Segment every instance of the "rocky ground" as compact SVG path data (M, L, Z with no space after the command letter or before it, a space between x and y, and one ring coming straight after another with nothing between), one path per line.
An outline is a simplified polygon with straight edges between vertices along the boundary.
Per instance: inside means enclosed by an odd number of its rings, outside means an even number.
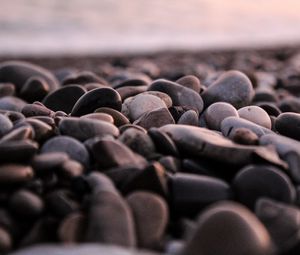
M20 255L31 254L86 254L87 250L92 253L119 254L143 254L140 250L156 253L196 255L201 254L238 255L299 254L300 208L300 50L295 48L265 50L245 50L221 52L174 52L144 55L64 58L28 58L21 61L8 57L0 60L0 252ZM86 244L78 248L60 244Z

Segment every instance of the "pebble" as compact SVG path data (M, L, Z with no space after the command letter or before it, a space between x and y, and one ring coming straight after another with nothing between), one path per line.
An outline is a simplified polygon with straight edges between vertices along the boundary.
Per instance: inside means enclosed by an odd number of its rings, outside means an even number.
M22 113L25 117L42 116L52 116L54 115L53 111L52 111L43 105L37 104L28 104L24 106L21 111Z
M82 86L76 85L70 85L63 87L52 92L47 95L42 101L44 105L53 111L63 111L68 114L71 112L73 107L80 97L84 95L86 91Z
M274 133L268 128L266 128L246 119L235 117L226 117L221 123L221 128L222 134L226 137L232 137L232 134L234 134L235 130L241 128L246 128L250 130L255 133L258 137L260 137L266 134L270 134Z
M13 127L13 125L9 118L2 114L0 114L0 138L7 134Z
M168 109L164 108L158 108L160 109L153 110L149 112L144 113L142 116L132 123L138 125L146 129L147 130L154 127L160 127L164 126L168 124L174 124L175 122L171 114Z
M271 120L267 112L261 108L257 106L251 105L252 106L247 106L239 109L238 111L239 117L250 121L266 128L271 129Z
M249 145L258 145L259 142L259 138L258 137L254 132L249 129L245 128L238 128L234 130L231 136L233 141L236 143L240 144Z
M200 93L201 87L200 81L196 76L192 75L186 75L177 80L176 83L177 83L183 86L191 89L198 93Z
M113 117L110 115L105 113L95 112L96 113L92 113L81 116L80 118L84 118L89 119L98 120L110 123L111 124L115 124L114 121ZM110 107L109 109L111 109Z
M190 125L194 126L198 126L199 122L198 118L198 114L193 110L190 110L186 111L186 112L182 114L177 123L177 124Z
M300 113L300 99L295 97L290 96L281 100L278 105L279 109L283 112L291 112Z
M21 90L29 78L34 77L40 77L44 79L49 86L50 91L57 89L59 87L59 83L53 74L49 71L41 67L27 62L21 61L7 61L0 64L0 82L9 82L13 83L16 87L18 91Z
M86 93L78 99L71 112L72 117L73 116L81 116L90 113L92 113L97 109L101 107L109 107L114 109L118 111L121 111L122 104L120 94L119 96L118 92L113 89L108 87L109 88L101 88L92 90Z
M265 226L276 244L280 252L288 252L295 247L299 244L300 239L299 235L299 231L300 223L299 224L300 211L297 207L279 202L268 198L262 198L257 201L255 208L255 212L257 216Z
M33 178L34 174L33 170L31 167L22 165L14 164L5 164L0 166L0 182L2 185L15 184L19 184L24 183L29 181Z
M101 139L92 146L92 152L96 161L101 168L109 168L123 166L131 166L139 168L143 168L146 164L145 159L141 156L135 153L125 145L119 141L115 140Z
M230 202L220 202L213 205L200 214L197 223L197 227L194 233L187 242L181 254L190 255L217 255L215 254L222 255L270 255L274 254L274 250L270 236L263 225L252 212L238 203Z
M58 230L58 236L60 240L61 241L66 244L72 244L77 243L83 241L86 222L86 219L84 215L80 213L74 212L76 213L72 213L65 218L61 223Z
M207 107L212 104L216 102L225 102L229 103L238 109L245 106L249 105L254 95L253 87L251 82L247 76L243 72L235 71L228 71L223 74L204 91L201 95L203 99L205 107Z
M107 82L102 78L98 76L94 73L89 71L81 71L83 72L72 73L68 76L62 81L62 85L76 84L80 85L84 85L90 83L97 83L105 85L107 85Z
M279 115L276 119L275 124L276 131L283 135L297 140L300 141L300 114L298 113L286 112L288 113L283 113Z
M32 219L37 217L42 213L44 209L44 205L43 201L40 197L33 193L27 190L20 190L16 192L10 197L9 203L9 207L13 212L21 217Z
M162 100L158 97L153 95L141 94L132 98L128 103L129 116L132 121L134 121L141 117L143 114L148 113L154 110L156 110L162 108L166 108L166 105L163 100Z
M15 93L15 88L14 84L10 83L0 83L0 98L2 97L9 96L13 96Z
M166 203L164 199L157 195L153 194L149 192L142 191L138 191L130 194L126 199L132 211L133 216L134 220L137 239L137 246L141 248L148 249L155 249L160 247L162 239L166 229L168 221L168 208Z
M123 101L128 98L134 96L135 96L146 91L147 91L148 86L124 86L126 87L121 87L116 89L116 90L120 95Z
M95 110L96 113L105 113L110 115L113 119L114 124L118 127L119 127L123 125L129 124L130 122L127 118L126 116L125 116L120 112L114 109L106 107L102 107Z
M207 206L212 204L218 201L225 200L230 200L232 197L232 192L230 186L225 182L213 177L197 175L193 174L181 173L177 173L171 177L170 182L171 198L172 196L171 202L172 210L176 215L183 216L196 216L201 210Z
M88 217L87 228L85 236L85 241L88 242L111 244L123 246L128 247L134 247L136 244L136 237L134 227L134 221L129 207L125 200L121 196L117 191L109 190L105 191L97 190L91 197L88 212ZM105 182L109 182L109 178L105 177L108 180Z
M13 246L12 238L10 234L4 228L0 227L0 252L4 254L11 250L11 249Z
M0 139L0 143L7 141L13 141L20 140L33 139L34 133L34 131L32 127L27 126L23 126L15 129L11 131Z
M289 177L282 171L273 166L261 165L250 165L241 169L234 178L233 183L233 188L236 192L237 198L240 202L253 209L257 200L262 197L267 197L279 201L284 202L289 204L294 202L296 197L296 192L294 187Z
M116 137L120 134L118 128L113 125L112 124L105 121L93 119L69 117L70 118L65 118L60 121L59 126L59 130L62 135L65 135L73 137L81 141L84 141L90 138L97 136L103 136L110 135Z
M3 110L12 111L21 112L21 111L26 104L27 103L23 100L19 98L12 96L7 96L0 98L0 109Z
M48 84L46 80L44 78L37 76L33 76L27 80L23 86L20 91L20 97L27 101L27 102L32 103L35 101L40 101L48 94L50 89Z
M90 157L88 152L84 145L77 140L71 137L61 135L63 136L56 137L49 139L46 143L45 142L41 148L41 153L58 152L63 152L67 154L71 158L79 162L85 166L88 166L90 161Z
M211 129L220 131L221 129L221 124L224 119L228 117L239 117L239 115L237 111L231 104L223 102L217 102L212 104L205 110L204 115L205 121L207 126Z
M267 102L263 102L255 104L267 112L269 116L272 116L277 117L281 112L281 111L275 104Z
M144 132L134 128L129 128L123 132L119 137L118 140L120 141L131 149L135 152L147 158L151 158L155 153L156 148L154 143L150 137L149 135Z
M148 91L159 91L168 94L172 100L174 106L185 106L195 110L199 113L201 113L203 109L203 101L201 97L198 93L191 89L183 86L177 83L162 79L160 79L155 81L149 86Z

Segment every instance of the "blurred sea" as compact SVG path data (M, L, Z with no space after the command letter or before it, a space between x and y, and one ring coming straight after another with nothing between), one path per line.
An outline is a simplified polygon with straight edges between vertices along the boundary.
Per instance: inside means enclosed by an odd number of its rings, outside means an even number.
M53 54L57 55L78 54L97 54L145 52L160 50L182 50L229 48L236 47L260 47L284 44L295 44L300 42L300 0L294 0L198 0L75 0L0 0L0 55L30 55L39 54L46 55Z

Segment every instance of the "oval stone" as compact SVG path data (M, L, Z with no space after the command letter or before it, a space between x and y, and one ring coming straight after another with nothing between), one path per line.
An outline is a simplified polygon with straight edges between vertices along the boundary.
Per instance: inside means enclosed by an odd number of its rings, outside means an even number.
M295 113L287 112L288 113L283 113L278 116L275 122L275 127L278 132L283 135L297 140L300 141L300 115L299 113Z
M107 87L108 88L104 88L94 89L86 93L78 99L78 100L74 106L71 113L72 116L81 116L90 113L94 112L97 108L103 107L107 107L112 108L118 111L121 111L122 105L122 100L118 92L111 88Z
M253 106L247 106L239 109L238 112L239 116L244 119L248 120L266 128L271 129L272 125L271 120L267 112L261 108L257 106L251 105Z
M232 70L233 71L228 71L223 74L201 94L203 98L205 106L206 107L216 102L220 102L220 101L229 103L233 105L237 109L250 104L251 101L254 95L254 92L252 84L249 78L243 73L238 71Z
M205 210L199 217L198 222L198 226L187 242L183 250L180 254L191 255L230 255L270 255L274 254L274 251L271 239L266 229L253 213L243 206L233 202L220 202Z
M55 137L50 139L44 144L43 145L41 149L41 153L56 152L64 152L69 155L69 157L81 163L85 166L88 166L90 161L89 154L87 150L84 145L77 140L71 137L67 136L58 136L60 137Z
M80 97L86 93L86 91L82 86L76 85L69 85L64 87L63 87L54 91L46 96L43 101L43 104L50 109L54 111L62 111L66 113L70 113L73 107Z

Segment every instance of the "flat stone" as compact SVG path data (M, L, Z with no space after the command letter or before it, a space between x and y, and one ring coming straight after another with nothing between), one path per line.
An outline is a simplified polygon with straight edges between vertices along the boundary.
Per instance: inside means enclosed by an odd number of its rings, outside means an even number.
M107 122L111 124L114 124L114 120L112 116L108 114L99 112L94 112L96 113L92 113L81 116L80 118L85 118L90 119L103 121Z
M11 131L0 139L0 143L7 141L14 141L21 140L32 139L34 135L34 131L32 127L27 126L23 126L15 129Z
M205 207L214 203L218 201L225 200L230 200L233 194L229 185L225 182L219 179L212 177L193 174L182 173L178 173L170 177L171 202L172 211L175 215L184 216L190 216L194 217Z
M71 112L73 107L80 97L86 93L86 91L82 86L76 85L70 85L63 87L54 91L46 96L43 100L43 104L50 109L54 111L62 111L66 113L70 113Z
M241 72L237 71L228 71L223 74L204 91L201 95L203 99L206 108L207 107L216 102L220 102L220 101L229 103L238 109L245 106L249 105L254 95L253 87L251 82L247 76Z
M221 130L224 136L227 137L232 137L232 136L235 132L236 129L241 128L246 128L250 130L256 134L259 137L266 134L274 134L274 132L269 129L256 124L255 123L248 120L236 117L226 117L221 123Z
M146 91L140 94L143 95L152 95L157 97L164 101L164 102L167 107L167 108L171 107L173 103L171 98L168 94L158 91Z
M271 120L267 112L261 108L257 106L251 105L252 106L247 106L239 109L238 112L239 116L244 119L248 120L266 128L271 129L272 123L271 125Z
M230 117L239 117L239 115L237 111L231 104L223 102L217 102L212 104L205 110L204 114L204 118L207 126L211 129L220 131L221 129L221 123L225 118Z
M237 199L242 203L253 209L257 200L262 197L266 197L287 203L293 203L296 197L296 193L295 189L288 176L284 172L280 170L275 167L264 165L249 165L240 170L234 178L233 183L233 189L235 190Z
M204 128L182 125L167 125L159 129L166 132L175 143L180 152L191 157L205 157L235 165L244 165L252 161L252 157L255 153L255 155L260 154L259 150L263 149L264 150L263 154L268 153L273 157L275 157L275 161L281 164L282 163L278 158L276 152L270 151L266 148L261 148L258 146L247 146L239 145L234 143L230 140L215 132Z
M107 87L108 88L101 88L92 90L86 93L78 99L78 100L74 106L71 113L72 116L81 116L90 113L94 112L97 109L101 107L107 107L112 108L118 111L121 111L122 104L120 94L119 96L118 92L111 88Z
M203 101L201 97L198 93L191 89L183 86L177 83L162 79L160 79L155 81L149 86L148 90L151 91L159 91L163 92L167 94L171 97L174 106L185 106L195 110L199 113L201 113L203 109Z
M26 104L22 109L22 114L26 117L43 116L53 116L54 114L55 113L46 107L42 105L34 103L35 104Z
M274 254L274 248L270 237L266 229L253 213L243 206L233 202L219 202L205 210L199 217L196 229L186 244L183 250L180 254L191 255L230 255L270 255Z
M283 113L278 116L275 122L275 126L276 130L277 131L281 134L297 140L300 141L300 115L299 113L295 113L287 112L288 113Z
M160 109L153 110L149 112L144 113L142 116L133 123L134 124L138 125L146 129L149 129L155 127L161 127L168 124L174 124L175 122L172 116L167 108L158 108Z
M120 134L118 128L111 124L105 121L98 120L85 118L81 118L69 117L70 118L65 118L60 121L59 126L59 130L61 134L70 136L75 138L81 141L84 141L90 138L97 136L101 136L110 135L116 137Z
M0 82L9 82L13 83L16 87L18 91L22 88L28 79L34 76L36 77L40 77L44 79L45 79L49 86L50 91L57 89L59 87L59 83L58 81L52 73L45 69L41 67L27 62L21 61L5 61L7 62L2 62L0 65Z
M43 145L41 149L41 153L58 152L63 152L69 155L69 157L79 162L85 166L88 166L90 161L89 154L87 150L82 143L81 143L77 140L71 137L67 136L58 136L60 137L55 137L50 139L45 143Z
M138 191L130 194L126 199L132 211L133 217L134 219L137 238L137 245L141 248L156 249L159 247L160 243L163 238L168 222L168 207L164 199L157 195L149 192L142 191Z

